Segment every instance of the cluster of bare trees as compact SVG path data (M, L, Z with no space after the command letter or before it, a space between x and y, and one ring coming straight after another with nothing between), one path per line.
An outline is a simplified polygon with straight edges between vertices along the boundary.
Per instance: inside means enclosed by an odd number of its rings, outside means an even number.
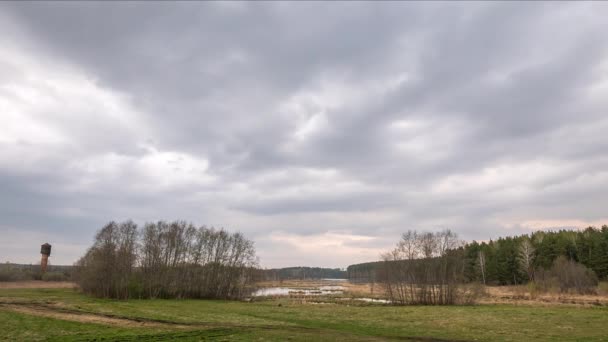
M595 294L598 283L598 279L595 273L583 265L567 258L563 256L559 256L554 262L551 268L547 270L541 269L537 271L537 276L534 282L544 290L548 290L552 288L558 288L559 292L566 293L573 292L581 294Z
M110 222L97 233L94 244L77 263L76 279L84 292L100 297L125 299L130 298L239 298L245 295L251 281L252 270L258 265L253 242L246 239L241 233L229 233L224 230L204 227L196 227L183 221L148 223L141 230L131 220L121 223Z
M388 295L394 303L408 304L443 305L460 303L462 300L458 286L462 282L463 266L463 256L462 249L457 249L461 244L456 235L448 229L437 233L409 231L403 235L396 248L383 256L384 262L377 275L377 280L384 285Z

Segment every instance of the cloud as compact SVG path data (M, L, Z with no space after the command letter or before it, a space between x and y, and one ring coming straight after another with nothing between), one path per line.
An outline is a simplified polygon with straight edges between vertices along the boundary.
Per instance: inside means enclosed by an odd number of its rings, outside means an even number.
M347 264L358 263L379 259L381 254L391 247L391 243L377 238L369 236L348 234L329 231L322 234L308 235L304 236L278 231L271 234L267 240L261 240L268 246L273 246L273 248L268 250L264 249L261 255L262 258L272 259L277 258L283 258L288 263L294 265L304 265L320 267L342 267ZM332 258L328 261L325 255L327 250L332 250ZM306 264L302 264L302 260L306 260Z
M549 226L608 223L602 204L608 202L607 176L608 41L606 37L608 6L601 3L113 3L12 3L0 4L0 121L0 230L16 244L0 254L0 259L27 262L43 241L66 246L54 263L71 263L84 251L96 230L106 221L132 218L140 223L160 219L182 219L241 231L256 241L263 266L318 265L342 266L378 257L379 250L389 248L404 230L450 228L466 239L489 239Z

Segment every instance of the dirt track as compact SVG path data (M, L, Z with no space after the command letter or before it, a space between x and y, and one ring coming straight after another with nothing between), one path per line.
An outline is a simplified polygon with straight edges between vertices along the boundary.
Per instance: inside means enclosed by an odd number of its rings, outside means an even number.
M203 322L179 323L170 321L149 319L138 317L131 318L108 314L88 312L67 308L59 303L47 304L28 302L6 301L0 303L0 310L8 310L25 314L56 319L86 323L92 323L125 327L139 327L165 329L179 329L192 330L228 327L229 328L239 328L246 329L250 328L261 329L287 329L297 331L310 331L305 327L295 327L280 325L254 325L214 322Z
M90 323L94 323L127 327L142 327L171 328L188 328L189 326L185 325L173 324L150 321L143 321L120 318L110 317L103 315L65 311L42 306L13 304L2 304L0 308L6 309L30 315L59 319L63 320Z

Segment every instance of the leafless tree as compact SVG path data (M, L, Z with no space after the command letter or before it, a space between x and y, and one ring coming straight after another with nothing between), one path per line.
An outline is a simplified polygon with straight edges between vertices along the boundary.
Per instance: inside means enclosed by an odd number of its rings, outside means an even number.
M379 279L384 286L388 295L393 302L403 304L454 304L458 302L458 284L462 281L463 263L462 249L458 249L461 243L455 234L448 229L437 233L409 231L403 235L395 249L383 255L384 264L380 272Z
M202 227L197 228L183 221L147 223L140 232L132 221L119 224L111 222L99 231L93 245L77 264L77 279L83 291L100 297L117 298L239 298L245 295L251 281L252 271L257 264L253 242L247 239L240 233L229 233L221 229Z
M552 267L548 270L539 269L536 279L536 283L539 284L546 290L553 287L557 287L562 293L575 292L581 294L595 294L598 283L597 275L590 269L581 264L569 259L564 256L559 256L553 263Z

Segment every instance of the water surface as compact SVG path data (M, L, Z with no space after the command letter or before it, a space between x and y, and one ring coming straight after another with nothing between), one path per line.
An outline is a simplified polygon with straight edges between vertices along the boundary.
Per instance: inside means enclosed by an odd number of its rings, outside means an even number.
M268 296L277 296L300 295L315 296L337 294L341 294L345 291L345 287L337 285L328 285L326 286L321 286L313 288L309 288L301 289L303 288L280 287L273 287L261 288L253 292L252 297Z

